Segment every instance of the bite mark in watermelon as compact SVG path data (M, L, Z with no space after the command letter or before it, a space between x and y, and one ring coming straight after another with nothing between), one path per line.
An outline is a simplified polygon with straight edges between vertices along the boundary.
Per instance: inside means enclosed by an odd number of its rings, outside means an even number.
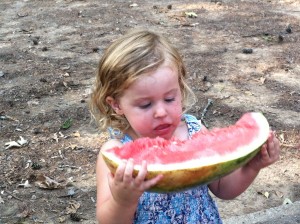
M225 128L215 129L203 132L200 131L193 135L191 139L185 141L181 141L176 139L168 140L159 137L155 138L141 138L125 144L121 147L116 147L101 151L104 160L113 174L123 159L133 158L134 162L134 176L137 174L141 167L142 160L146 160L148 165L148 171L146 179L153 178L159 174L163 174L163 179L149 191L158 192L167 192L183 190L198 185L207 184L232 172L245 164L255 156L267 139L269 134L269 124L265 117L260 113L245 113L234 125Z

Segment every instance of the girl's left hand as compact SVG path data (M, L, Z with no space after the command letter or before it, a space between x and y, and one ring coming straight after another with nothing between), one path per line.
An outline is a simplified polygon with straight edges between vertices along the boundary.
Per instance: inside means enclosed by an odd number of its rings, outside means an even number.
M261 147L261 151L248 163L248 167L249 166L254 169L259 171L259 170L272 164L278 160L279 158L280 149L280 145L279 141L276 137L273 131L271 131L268 138L267 142Z

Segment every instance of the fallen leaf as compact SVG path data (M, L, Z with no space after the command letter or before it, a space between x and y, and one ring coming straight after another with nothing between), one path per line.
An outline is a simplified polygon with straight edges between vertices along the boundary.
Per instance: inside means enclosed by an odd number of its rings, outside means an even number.
M96 202L94 198L92 197L90 198L93 203L95 203Z
M77 131L73 133L72 136L75 137L81 137L80 133L78 132L80 131Z
M282 132L279 136L279 140L283 143L285 140L284 132L283 134Z
M8 120L17 121L18 123L19 119L18 121L17 119L10 116L4 114L4 112L3 110L0 114L2 114L0 116L0 120Z
M61 150L59 150L59 154L62 159L64 158L63 154L62 154Z
M245 91L244 93L247 95L251 96L255 95L250 91Z
M275 194L280 198L281 198L285 195L283 193L279 191L275 191Z
M263 85L265 82L266 78L265 77L261 77L260 79L260 83Z
M39 188L46 189L53 189L64 188L65 186L50 178L42 174L41 173L38 177L37 175L37 181L35 183Z
M263 38L265 41L269 41L268 42L273 40L274 39L270 36L262 36L262 40Z
M138 4L136 3L132 3L134 4L131 4L128 6L132 8L133 7L138 7Z
M37 100L31 100L27 102L28 106L38 106L39 105L39 101Z
M263 196L264 195L266 198L269 198L269 192L264 192Z
M189 17L190 18L197 18L198 15L194 12L185 12L185 15Z
M266 192L259 192L261 191L257 192L257 193L262 195L266 197L267 198L269 198L269 194L270 196L269 192L265 191Z
M64 129L69 129L72 125L72 118L68 118L62 125L61 128Z
M74 187L70 187L69 189L68 187L67 194L59 196L60 197L72 197L78 192L76 192Z
M80 207L81 206L80 203L73 200L72 199L69 203L68 207L66 209L66 214L72 214L77 212L77 211Z
M20 136L20 140L16 141L22 146L28 143L28 141L23 138L24 137Z
M20 137L19 136L20 140L14 141L12 141L5 143L6 148L4 149L14 148L12 147L17 147L19 148L27 144L29 142L26 140L21 136Z
M17 186L20 187L28 188L32 187L32 185L28 183L30 182L27 180L26 179L25 183L22 183Z
M59 133L58 131L59 137L64 138L65 137L60 131Z
M78 146L75 144L70 144L69 148L73 149L71 150L77 149Z
M60 223L64 223L66 221L66 217L64 216L62 216L58 218L58 222Z
M54 133L53 138L56 142L58 142L58 138L57 133Z
M5 143L5 147L6 145L5 149L7 149L15 147L21 147L21 145L19 145L16 141L13 141Z
M76 190L72 187L68 189L67 195L70 196L74 196L76 192L74 191Z
M4 204L4 202L1 196L0 197L0 204Z
M293 203L289 198L285 198L283 202L283 205L288 204L292 204Z

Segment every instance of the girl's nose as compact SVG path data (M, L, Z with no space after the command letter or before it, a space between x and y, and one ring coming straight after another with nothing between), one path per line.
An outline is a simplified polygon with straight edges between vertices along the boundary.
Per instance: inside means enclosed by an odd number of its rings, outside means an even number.
M163 117L167 115L167 112L165 108L161 105L157 105L156 109L155 107L154 117L156 118Z

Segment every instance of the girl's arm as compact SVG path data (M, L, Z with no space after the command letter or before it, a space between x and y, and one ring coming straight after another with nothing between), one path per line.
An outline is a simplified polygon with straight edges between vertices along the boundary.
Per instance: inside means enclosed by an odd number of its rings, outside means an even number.
M263 145L261 151L247 164L239 169L228 175L214 182L209 185L210 190L218 197L224 199L232 199L236 197L245 191L253 181L261 169L270 165L279 159L279 148L280 148L278 139L275 137L273 132L271 132L268 139L266 144Z
M96 167L97 191L96 214L98 222L102 224L107 223L132 223L133 218L136 207L135 205L129 206L124 206L120 205L113 200L111 192L108 183L108 179L110 172L103 159L101 155L99 154Z
M107 167L100 153L97 160L96 172L97 184L97 193L96 214L98 222L102 224L108 223L109 224L121 224L132 223L139 199L143 192L156 184L162 177L160 175L150 180L144 181L147 171L147 165L144 161L141 169L136 178L132 178L133 166L134 166L132 158L120 164L114 176L111 173ZM103 145L101 149L109 148L122 145L121 143L115 140L111 140Z

